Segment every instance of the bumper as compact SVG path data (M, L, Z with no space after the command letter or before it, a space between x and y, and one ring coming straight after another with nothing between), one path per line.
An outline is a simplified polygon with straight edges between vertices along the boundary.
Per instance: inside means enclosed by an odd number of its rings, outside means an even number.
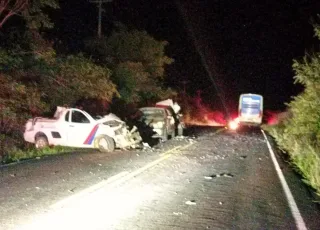
M24 132L23 136L25 141L30 143L34 143L35 142L34 133L34 132L27 131L25 132Z

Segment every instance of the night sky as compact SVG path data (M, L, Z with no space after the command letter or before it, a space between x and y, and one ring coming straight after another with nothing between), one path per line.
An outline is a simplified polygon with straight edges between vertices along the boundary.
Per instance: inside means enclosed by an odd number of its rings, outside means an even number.
M184 81L188 95L193 96L200 92L204 102L209 104L215 109L223 109L221 101L231 110L236 110L239 93L258 93L264 96L266 109L284 109L284 102L289 102L291 97L301 91L301 86L293 85L293 75L292 67L293 60L303 57L306 51L318 50L318 42L314 36L311 18L316 18L316 14L320 12L320 1L314 0L213 0L167 1L145 0L113 0L113 2L104 4L105 11L103 17L103 34L111 33L113 21L118 21L132 28L146 31L158 40L168 40L167 55L175 59L175 63L167 68L168 84L179 90L183 89ZM85 38L95 36L97 27L97 9L96 5L85 0L60 1L61 11L55 15L57 19L55 33L65 45L61 50L69 52L75 52L80 51Z

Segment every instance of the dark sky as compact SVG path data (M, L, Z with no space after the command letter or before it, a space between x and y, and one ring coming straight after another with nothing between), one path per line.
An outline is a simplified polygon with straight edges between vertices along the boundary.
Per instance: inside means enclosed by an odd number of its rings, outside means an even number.
M263 95L265 99L265 107L271 109L283 108L284 102L288 102L291 96L295 95L302 89L293 83L292 59L303 57L306 50L317 49L317 41L314 37L313 28L309 20L320 12L320 1L314 0L267 0L263 1L253 0L185 0L178 4L174 1L138 0L113 0L113 2L104 4L103 33L110 33L113 21L119 21L134 28L145 30L154 37L161 40L167 40L169 44L167 51L167 55L175 59L175 63L167 68L169 84L181 89L183 88L183 81L186 81L186 89L189 95L195 95L200 89L204 101L216 107L221 107L221 101L218 96L219 95L231 110L236 109L239 93L258 93ZM80 49L84 37L95 36L97 25L97 7L86 0L68 1L63 0L61 4L61 12L57 15L58 21L56 31L64 42L68 42L71 51Z

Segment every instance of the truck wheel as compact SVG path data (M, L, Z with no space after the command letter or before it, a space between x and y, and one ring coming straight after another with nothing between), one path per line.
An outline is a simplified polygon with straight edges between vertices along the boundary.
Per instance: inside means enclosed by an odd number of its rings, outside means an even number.
M50 145L49 144L47 138L44 136L39 136L35 138L35 146L37 149L41 149L46 147Z
M97 137L96 142L97 145L101 153L102 152L110 152L114 151L115 147L115 143L113 139L111 137L107 136L99 136L101 137Z
M179 124L178 127L178 136L183 136L183 128L181 124Z
M171 138L175 138L176 134L176 130L174 128L171 134Z
M162 141L164 142L168 140L168 135L166 127L163 132Z

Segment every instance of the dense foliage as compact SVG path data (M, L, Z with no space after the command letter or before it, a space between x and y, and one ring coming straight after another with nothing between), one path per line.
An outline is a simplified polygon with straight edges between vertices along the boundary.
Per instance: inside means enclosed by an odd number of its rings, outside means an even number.
M42 76L39 83L43 92L45 93L44 100L53 105L74 105L79 100L83 98L94 98L111 101L113 97L118 95L115 84L114 85L110 79L110 71L106 68L97 65L80 55L75 56L59 57L54 62L49 64L49 69L43 69L42 63L36 66L36 71L40 72Z
M294 60L293 68L296 74L294 78L296 83L301 83L304 87L304 91L293 99L288 105L291 116L278 126L271 129L270 132L275 138L280 147L287 152L298 170L304 177L306 182L320 193L320 54L319 52L312 55L307 55L300 61ZM315 32L320 40L320 27L315 25Z
M173 60L165 55L165 47L167 46L167 42L163 41L158 41L152 37L145 31L129 30L121 25L111 34L111 36L99 39L92 39L87 42L87 52L100 64L105 65L113 71L112 79L118 86L121 97L127 102L134 102L136 103L145 100L152 99L156 100L173 96L175 93L171 90L164 87L162 83L165 76L165 67L173 62Z

